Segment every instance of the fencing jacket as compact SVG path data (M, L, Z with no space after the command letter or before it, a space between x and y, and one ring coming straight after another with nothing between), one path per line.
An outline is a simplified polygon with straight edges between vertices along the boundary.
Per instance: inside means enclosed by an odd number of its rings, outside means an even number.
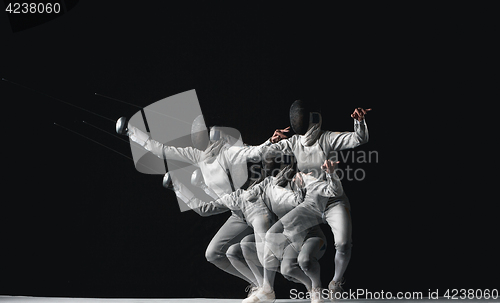
M294 135L287 139L282 140L269 146L269 150L267 152L273 155L280 152L289 155L294 155L297 161L297 167L299 171L306 173L312 172L315 177L320 177L323 173L321 167L326 159L330 158L332 152L356 147L367 142L369 137L367 126L365 120L360 121L354 119L354 132L343 132L321 131L317 139L312 142L303 136L299 135Z
M144 147L144 148L160 158L175 160L190 163L200 168L206 185L220 197L233 191L228 175L230 173L234 187L238 188L246 182L246 162L250 161L254 162L259 161L264 148L269 145L268 140L264 143L258 146L230 146L223 144L214 152L210 154L192 147L176 147L165 145L157 141L152 139L146 134L137 128L129 125L129 135L130 139ZM228 207L224 207L220 206L205 209L203 215L212 215L227 211ZM233 214L243 219L241 211L234 209ZM143 138L140 140L135 138Z

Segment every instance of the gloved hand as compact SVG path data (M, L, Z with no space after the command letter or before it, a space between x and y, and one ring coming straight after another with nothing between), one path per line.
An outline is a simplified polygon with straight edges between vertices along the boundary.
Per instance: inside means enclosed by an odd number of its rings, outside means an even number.
M288 165L280 171L276 176L274 180L274 184L283 187L285 187L287 183L291 180L293 175L295 172L292 166L293 165Z
M276 129L271 138L270 139L270 140L272 143L276 143L283 139L285 139L289 137L289 134L286 134L290 132L290 126L286 127L288 128L282 129Z
M146 146L147 141L151 138L149 136L148 134L133 126L129 124L128 127L127 133L130 139L138 144L143 147Z
M334 173L337 165L338 165L339 161L334 162L331 160L325 160L324 164L320 168L329 174L330 174Z

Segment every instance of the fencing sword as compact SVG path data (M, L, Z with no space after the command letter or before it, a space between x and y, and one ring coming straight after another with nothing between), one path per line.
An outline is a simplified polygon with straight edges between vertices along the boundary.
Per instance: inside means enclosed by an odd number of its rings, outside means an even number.
M116 153L128 159L133 161L134 160L130 157L116 150L97 141L67 127L66 127L54 122L54 126L55 125L72 133L91 141L99 145ZM141 165L153 171L157 172L152 168L142 163L138 163Z
M59 102L87 112L112 122L115 122L115 120L72 103L68 102L32 88L26 86L2 77L2 81L6 82L42 95ZM67 127L61 125L55 122L54 121L54 125L64 129L89 140L125 157L128 159L133 160L133 159L116 150ZM137 105L130 103L117 99L102 95L102 94L95 93L95 95L100 96L117 101L139 108L148 134L150 134L150 131L146 116L143 108ZM122 134L126 134L127 128L127 120L124 116L116 121L116 127L117 133ZM168 170L166 159L164 158L165 169L167 172L164 177L163 184L166 188L172 188L172 180ZM112 134L100 128L85 121L81 121L84 123L92 127L100 130L109 134ZM141 163L144 166L158 173L159 172ZM127 142L127 141L120 138L122 140Z
M37 93L70 106L74 107L105 119L113 122L116 121L112 119L92 111L76 105L71 103L52 96L40 91L31 88L21 84L2 78L2 81L4 81L23 88Z
M29 87L7 79L2 77L2 81L6 82L36 93L57 101L64 104L71 106L112 122L115 122L115 120L74 104L48 94ZM67 127L61 125L55 122L53 124L56 126L66 130L70 132L93 142L124 157L128 159L133 161L132 158L116 150L93 139L78 132ZM100 128L85 121L81 121L84 123L107 133L112 134L105 131ZM139 163L143 166L156 172L160 174L161 173L152 168L142 163ZM128 141L121 138L117 137L118 138L128 143ZM115 135L112 136L116 137Z

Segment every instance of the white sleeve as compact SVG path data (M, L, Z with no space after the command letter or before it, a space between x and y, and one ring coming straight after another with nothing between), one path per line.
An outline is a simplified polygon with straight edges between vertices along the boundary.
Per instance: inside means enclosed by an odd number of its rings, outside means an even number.
M191 147L187 147L181 148L165 145L159 142L152 139L149 139L146 144L145 149L151 152L158 157L163 159L180 161L194 164L198 163L201 151L195 148Z
M178 198L185 202L189 207L201 216L209 216L222 213L227 211L230 209L223 203L225 202L222 198L212 201L206 202L200 199L196 198L194 194L186 187L182 183L178 182L174 182L174 190ZM226 195L224 196L230 196Z
M272 144L271 139L270 137L269 139L268 139L261 144L260 143L259 147L268 146Z
M325 193L330 197L334 197L341 196L343 193L343 189L342 184L337 174L335 172L333 173L326 173L327 183L328 184L326 188L325 189Z
M354 132L328 132L326 139L327 140L326 144L331 146L332 150L340 150L352 148L356 147L367 142L369 138L367 126L365 120L359 121L355 119L354 122Z
M237 163L256 162L260 162L262 159L262 154L270 144L271 143L267 143L267 141L262 144L257 146L251 146L247 145L243 146L232 146L228 148L226 154L227 158L230 163Z
M147 140L151 139L150 138L148 134L135 127L131 125L128 126L127 134L132 141L138 144L142 147L144 147L146 144Z
M137 128L133 126L129 126L128 134L131 140L135 142L158 157L163 159L167 159L180 161L194 164L197 163L201 153L201 151L192 147L178 148L170 146L165 145L161 143L150 138L149 135L143 132Z
M295 144L299 137L298 135L293 135L295 136L289 137L290 138L280 140L279 142L268 145L267 149L267 153L271 155L275 155L279 153L282 153L286 155L293 155L293 152Z

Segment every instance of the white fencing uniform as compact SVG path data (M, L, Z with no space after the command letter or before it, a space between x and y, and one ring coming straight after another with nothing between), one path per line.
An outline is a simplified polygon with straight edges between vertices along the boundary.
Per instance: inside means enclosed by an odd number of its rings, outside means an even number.
M350 258L352 239L352 230L349 201L345 193L333 198L326 198L316 193L311 193L301 205L297 207L280 220L285 229L283 234L290 239L296 249L300 248L302 242L305 237L305 228L322 223L328 223L334 236L336 250L335 263L335 282L341 278ZM365 120L359 121L354 119L354 132L334 132L321 130L321 123L313 124L305 135L296 135L278 142L269 146L269 153L281 153L292 155L296 158L299 171L306 173L312 172L313 176L321 180L324 173L321 169L322 165L332 152L356 147L368 141L368 130ZM326 181L319 181L313 184L318 191L327 185L320 183ZM279 231L276 230L275 240L271 237L269 243L275 242L275 250L278 243ZM267 234L272 234L274 226Z
M257 254L257 248L259 244L255 242L254 235L250 235L244 238L240 244L242 254L246 261L252 269L257 278L261 271L262 264L266 264L266 268L273 270L279 270L286 279L299 283L303 283L309 289L311 289L311 280L308 276L313 276L319 281L319 265L318 261L323 255L326 249L326 238L321 230L320 226L316 225L308 229L301 247L297 250L293 246L289 245L291 241L281 241L277 251L272 252L272 254L268 253L263 258ZM303 199L303 194L302 190L296 189L295 191L291 189L290 183L284 188L275 184L275 177L268 177L258 184L254 186L253 190L261 194L264 202L280 220L283 217L301 203ZM236 254L237 249L234 244L230 249Z
M130 139L160 158L180 161L192 164L200 168L206 185L220 197L233 192L227 172L231 173L233 183L236 188L240 187L246 181L241 178L242 163L246 165L246 161L260 161L263 149L271 143L267 141L259 146L234 146L230 147L222 140L213 143L204 151L191 147L180 148L166 145L152 139L146 134L135 127L128 124L128 134ZM249 282L255 285L255 279L248 279L232 266L226 255L226 251L232 244L240 242L242 238L254 232L245 220L241 210L231 209L232 214L216 234L208 246L205 255L208 261L225 271ZM215 205L201 209L195 209L200 215L205 216L217 214L228 211L227 207L220 205Z
M179 197L192 209L198 213L211 213L215 210L225 208L240 212L248 225L253 230L253 234L248 234L244 236L251 235L257 244L256 254L262 259L264 255L264 246L263 242L265 238L267 230L276 222L276 218L263 201L264 196L257 192L252 190L247 191L240 189L212 201L204 201L197 198L182 184L174 181L174 190ZM249 266L238 256L243 254L235 251L236 246L239 246L239 241L236 243L232 243L226 251L226 256L233 266L254 285L260 284ZM235 228L234 224L226 226Z
M316 178L308 175L303 175L305 194L303 202L298 205L281 216L278 223L269 230L265 240L269 240L269 246L278 257L281 253L280 243L281 236L280 231L284 235L296 251L300 251L303 243L311 229L315 227L319 227L319 224L326 223L325 211L334 205L336 206L344 203L344 201L338 199L345 196L340 180L336 174L326 174L320 178Z
M273 154L279 152L288 155L292 155L296 158L298 170L305 173L313 172L313 176L318 177L322 172L321 167L329 155L333 152L356 147L367 142L369 137L366 122L362 121L354 120L354 132L336 132L320 130L321 125L317 124L304 135L294 135L291 137L280 141L269 146L268 153Z

